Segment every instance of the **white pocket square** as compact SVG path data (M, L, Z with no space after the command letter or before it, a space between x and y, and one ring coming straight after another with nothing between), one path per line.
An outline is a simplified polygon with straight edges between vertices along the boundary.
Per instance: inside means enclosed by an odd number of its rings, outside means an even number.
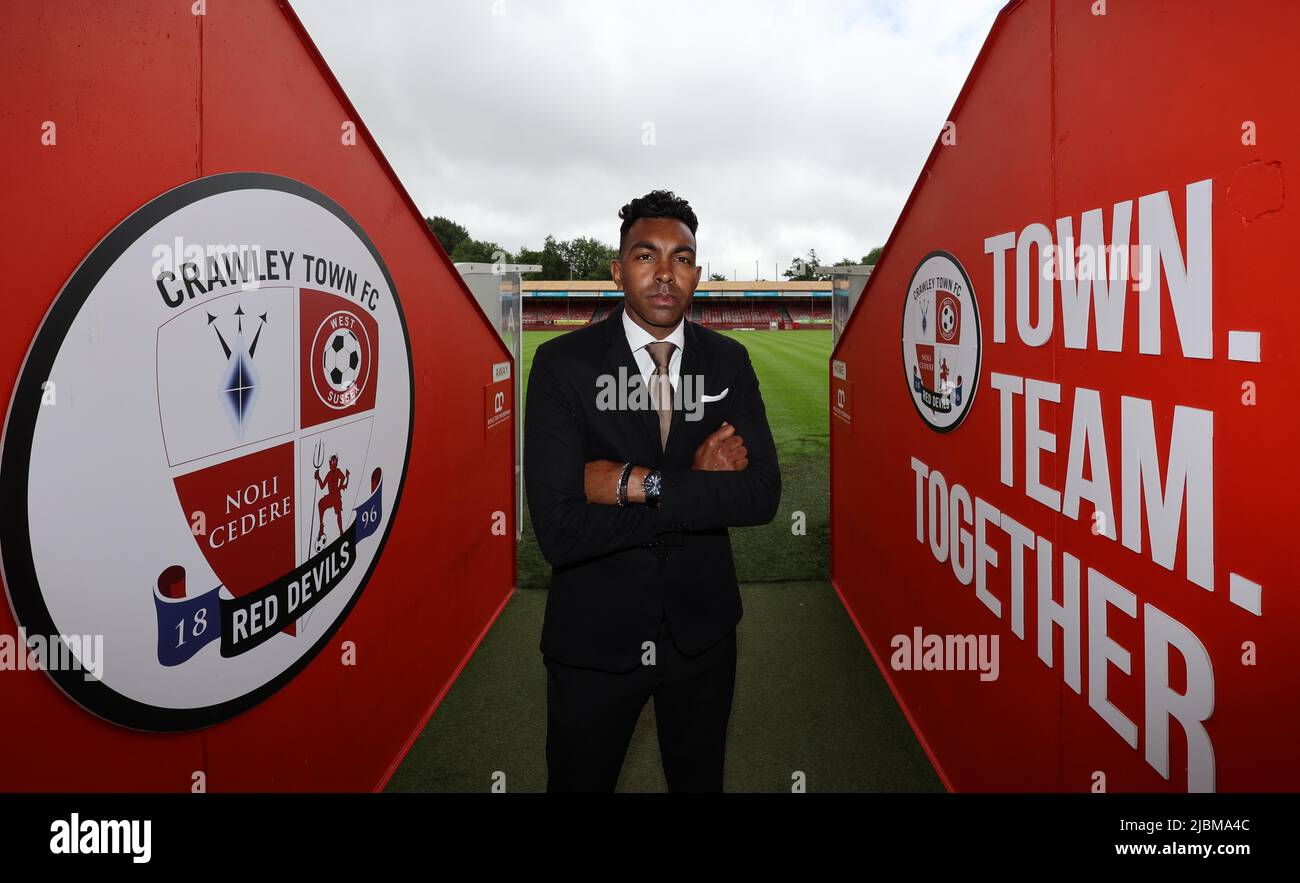
M701 394L701 400L702 402L706 403L719 401L725 397L729 391L729 387L724 389L721 393L712 396L707 394Z

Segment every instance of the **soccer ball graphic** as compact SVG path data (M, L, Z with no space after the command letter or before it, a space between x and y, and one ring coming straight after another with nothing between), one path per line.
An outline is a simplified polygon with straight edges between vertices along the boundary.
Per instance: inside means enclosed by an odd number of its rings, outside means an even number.
M334 331L326 344L323 355L323 367L326 379L330 387L337 392L345 392L354 385L360 372L361 360L361 349L358 339L350 329L341 328Z
M945 339L951 338L954 332L956 324L956 313L951 300L945 300L941 309L939 317L940 328L942 335Z

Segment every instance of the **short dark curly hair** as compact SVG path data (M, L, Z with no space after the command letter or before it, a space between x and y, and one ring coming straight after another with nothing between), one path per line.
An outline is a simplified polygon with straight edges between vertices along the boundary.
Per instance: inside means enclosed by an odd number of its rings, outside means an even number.
M628 230L636 220L643 218L672 218L683 222L694 236L698 228L698 220L692 208L686 200L676 196L672 191L654 190L642 197L633 199L619 210L619 216L622 220L620 231L619 254L624 252Z

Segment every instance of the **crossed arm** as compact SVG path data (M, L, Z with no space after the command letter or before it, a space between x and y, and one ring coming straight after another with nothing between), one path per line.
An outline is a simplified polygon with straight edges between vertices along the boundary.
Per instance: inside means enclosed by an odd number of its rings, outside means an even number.
M725 421L696 449L691 469L710 471L740 471L748 467L747 450L744 445L743 437L736 433L735 427ZM589 503L617 505L617 483L624 464L611 460L592 460L585 463L584 483L586 498ZM626 494L628 503L644 504L646 498L641 483L651 470L644 466L634 466L630 473Z
M691 468L663 468L662 497L658 508L645 507L639 484L648 469L638 463L629 482L629 507L615 506L614 493L621 462L585 460L576 391L556 377L545 358L535 360L528 383L525 417L525 481L532 524L544 557L555 567L658 541L663 535L677 531L766 524L775 517L781 491L779 465L755 374L747 358L735 384L738 397L732 424L721 426L696 450Z

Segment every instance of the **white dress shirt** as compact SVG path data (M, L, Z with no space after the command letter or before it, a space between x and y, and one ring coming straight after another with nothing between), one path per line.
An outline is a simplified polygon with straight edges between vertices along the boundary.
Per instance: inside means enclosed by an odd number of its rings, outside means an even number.
M625 304L622 321L629 346L636 360L646 387L649 388L649 380L655 369L654 360L645 345L659 340L631 320ZM685 341L684 334L685 313L672 332L662 340L676 344L669 363L670 382L675 392L678 387L680 368Z

